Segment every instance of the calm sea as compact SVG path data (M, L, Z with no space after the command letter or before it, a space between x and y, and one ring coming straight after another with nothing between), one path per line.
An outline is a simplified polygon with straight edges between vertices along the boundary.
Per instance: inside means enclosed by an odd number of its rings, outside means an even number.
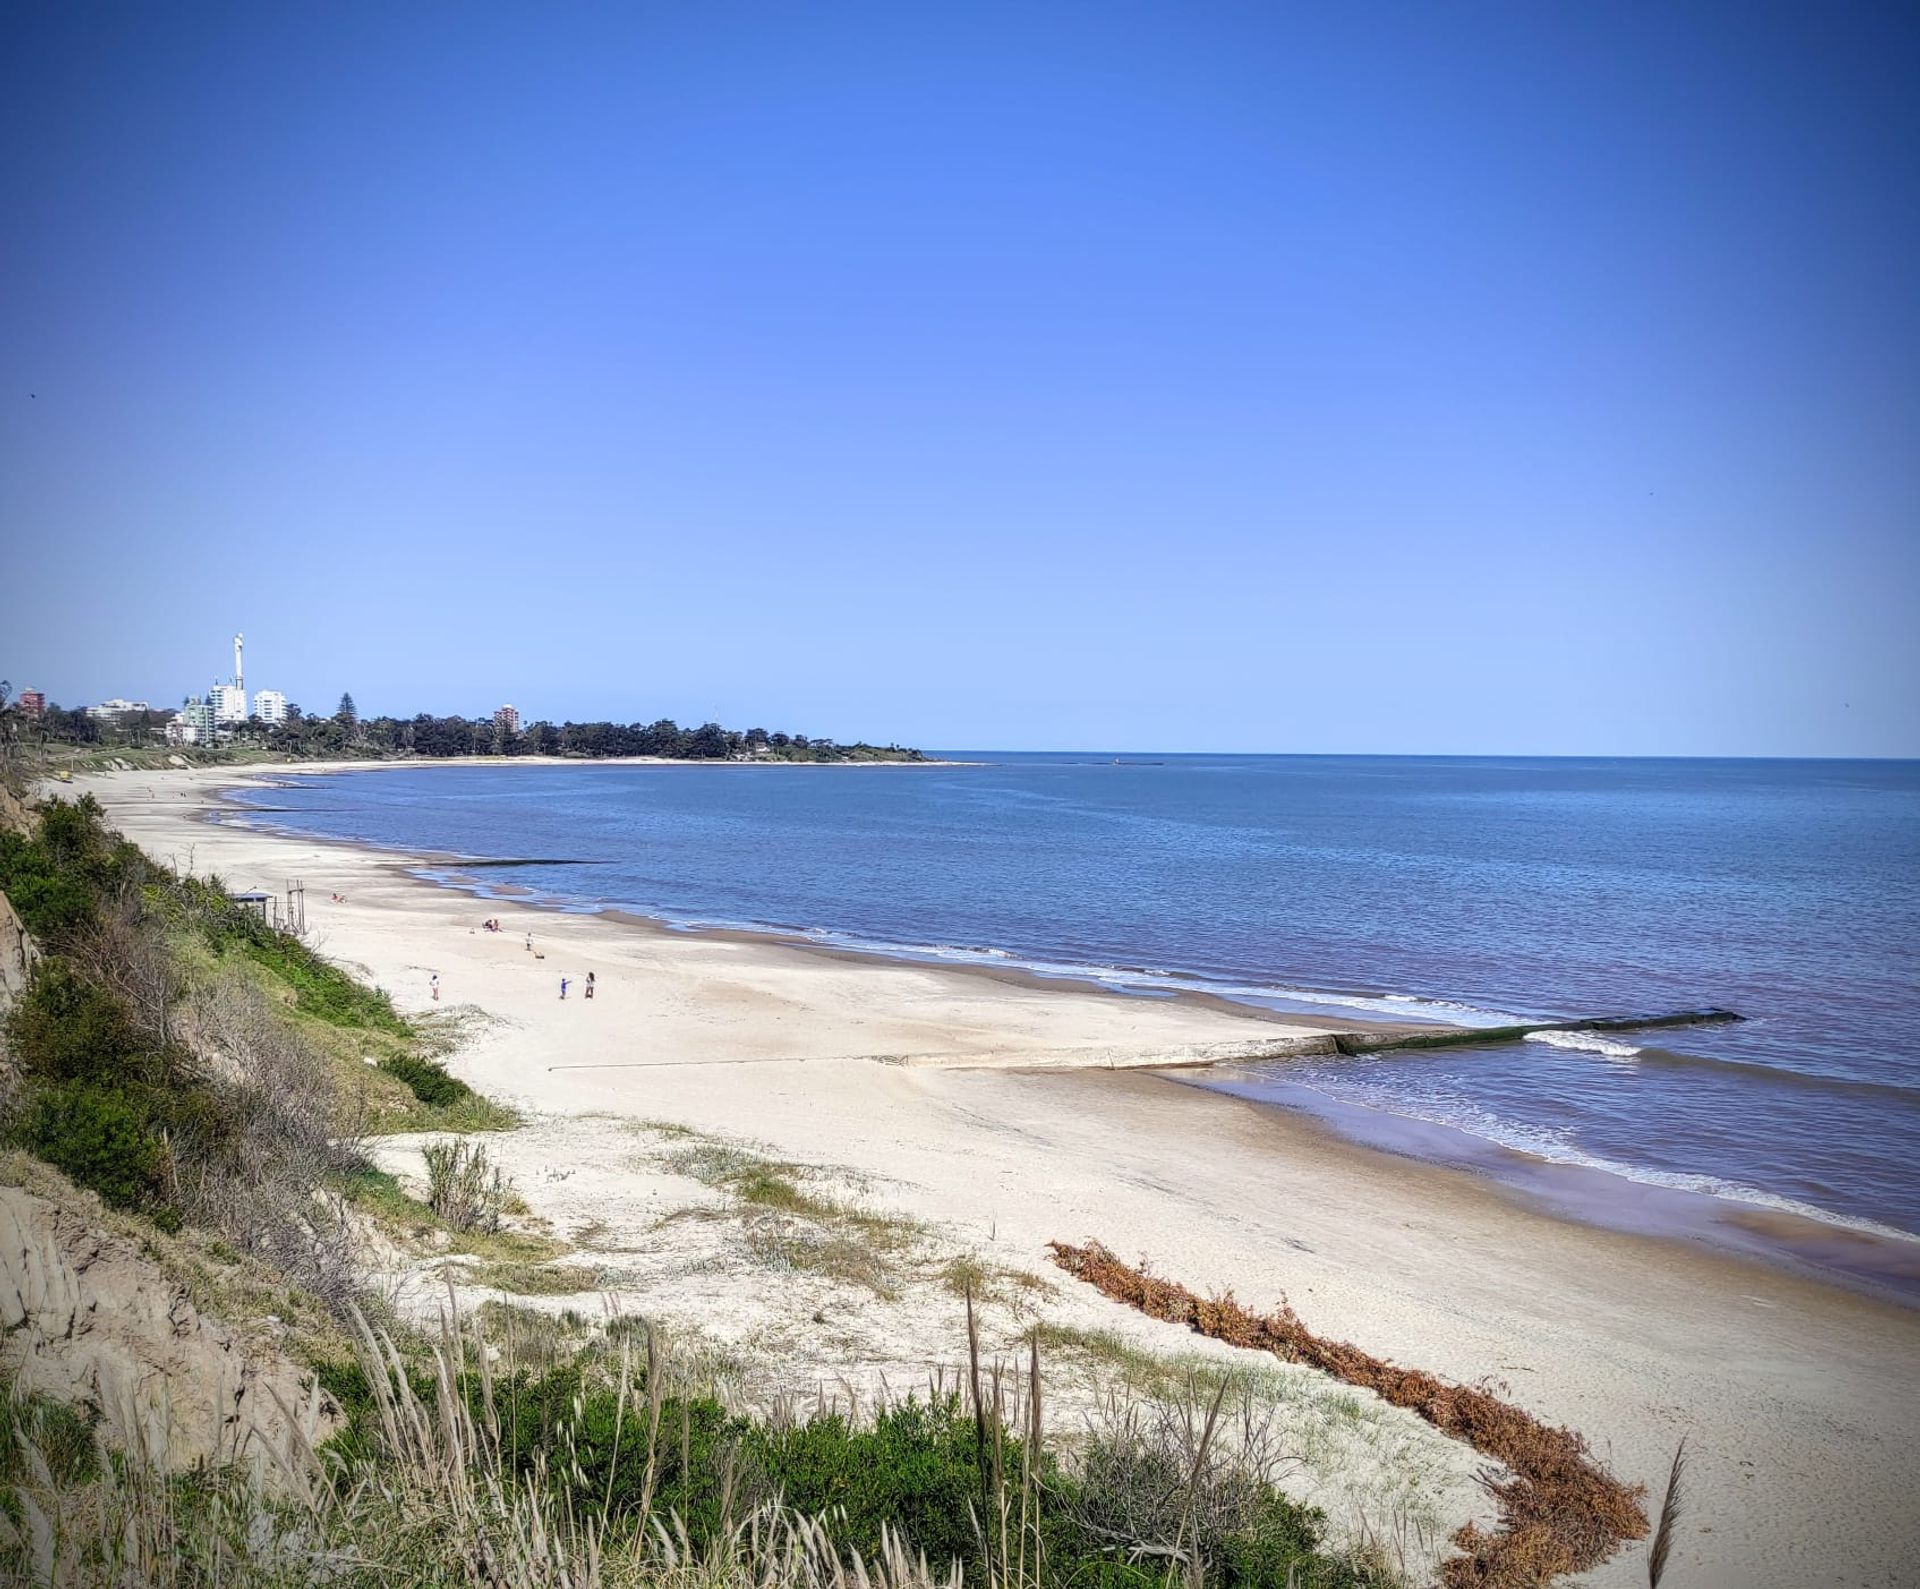
M1324 1114L1341 1123L1426 1153L1576 1166L1758 1210L1809 1212L1856 1231L1920 1233L1920 764L1274 757L975 756L983 765L930 768L436 767L304 778L247 795L265 822L319 835L532 864L442 877L478 888L510 884L567 908L623 907L681 923L773 928L899 957L1025 964L1157 998L1194 986L1273 1009L1474 1022L1723 1005L1748 1016L1741 1025L1241 1069L1211 1084Z

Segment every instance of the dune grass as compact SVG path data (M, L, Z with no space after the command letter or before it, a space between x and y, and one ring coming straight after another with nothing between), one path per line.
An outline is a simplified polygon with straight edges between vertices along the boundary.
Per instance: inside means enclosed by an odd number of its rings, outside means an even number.
M972 1332L964 1392L880 1405L859 1421L837 1413L754 1417L728 1408L676 1366L660 1334L640 1321L587 1347L591 1334L518 1308L448 1323L437 1341L408 1345L356 1318L353 1357L321 1366L312 1393L336 1406L339 1431L317 1452L295 1432L273 1466L168 1472L140 1449L101 1458L96 1433L69 1413L7 1398L0 1463L0 1580L72 1585L291 1589L320 1582L385 1589L452 1589L480 1582L529 1589L1166 1589L1177 1582L1193 1589L1362 1589L1383 1579L1324 1550L1316 1518L1211 1446L1216 1419L1199 1408L1183 1418L1111 1431L1097 1461L1070 1468L1053 1455L1044 1429L1037 1348L1019 1365L983 1361Z
M730 1213L743 1220L745 1248L758 1262L783 1271L814 1273L841 1284L863 1288L886 1300L897 1296L904 1281L906 1260L927 1234L924 1226L904 1216L883 1213L808 1186L832 1172L768 1157L746 1146L674 1127L664 1133L673 1146L663 1159L664 1167L725 1195Z
M352 1205L373 1218L386 1233L410 1249L420 1249L424 1243L433 1243L432 1251L476 1258L486 1263L521 1266L546 1264L575 1250L569 1243L547 1234L506 1229L457 1231L440 1219L429 1205L409 1195L393 1174L370 1166L340 1179L338 1189Z
M497 1262L482 1265L469 1274L468 1283L519 1296L537 1297L581 1294L595 1291L600 1283L600 1270L576 1265L552 1265L521 1262Z

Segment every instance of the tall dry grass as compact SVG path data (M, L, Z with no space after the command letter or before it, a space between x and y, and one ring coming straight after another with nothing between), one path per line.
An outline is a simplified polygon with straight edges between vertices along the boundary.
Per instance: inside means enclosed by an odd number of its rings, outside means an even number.
M422 1361L355 1314L358 1356L379 1431L378 1459L345 1465L313 1447L300 1431L312 1422L290 1416L291 1435L267 1474L239 1466L187 1475L170 1472L155 1451L101 1452L85 1483L64 1472L32 1416L13 1416L13 1450L1 1454L0 1580L52 1589L292 1589L318 1584L377 1585L384 1589L784 1589L960 1589L959 1564L938 1572L892 1535L871 1559L837 1548L827 1519L805 1517L775 1502L729 1510L720 1531L698 1548L676 1516L644 1506L641 1527L609 1531L604 1509L575 1503L571 1486L550 1484L545 1462L569 1463L565 1439L530 1472L515 1474L503 1450L493 1375L517 1368L474 1324L449 1324L424 1361L429 1394L419 1390ZM623 1405L633 1404L632 1436L653 1474L674 1434L661 1417L666 1373L657 1359L638 1393L630 1336L619 1369ZM476 1408L464 1389L474 1377L481 1388Z
M362 1167L366 1159L353 1120L343 1120L340 1100L326 1064L287 1022L282 1011L248 978L224 971L195 986L176 1025L206 1068L209 1093L225 1119L226 1153L196 1161L175 1161L176 1197L188 1220L218 1231L240 1249L260 1257L338 1314L348 1306L358 1290L351 1226L343 1201L330 1187L342 1176Z
M573 1411L537 1449L511 1424L527 1401L512 1389L554 1368L552 1342L448 1315L437 1338L422 1349L352 1313L355 1361L366 1396L349 1445L314 1449L315 1407L289 1413L287 1442L262 1465L178 1475L149 1452L103 1453L87 1483L62 1474L28 1418L14 1418L15 1450L1 1458L0 1579L52 1589L286 1589L319 1583L389 1589L903 1589L1044 1589L1079 1582L1194 1588L1219 1578L1228 1537L1255 1522L1260 1481L1221 1454L1233 1407L1223 1379L1207 1399L1099 1430L1088 1468L1069 1482L1045 1452L1045 1400L1037 1338L1018 1360L985 1359L971 1310L959 1401L977 1456L977 1489L956 1504L974 1544L970 1557L931 1562L894 1528L880 1528L877 1550L849 1549L845 1513L796 1511L728 1444L711 1448L719 1515L693 1532L661 1497L688 1469L685 1381L653 1329L639 1324L597 1338L592 1383L614 1394L613 1454L577 1443L589 1378L574 1377ZM1296 1583L1384 1583L1316 1556ZM1072 1523L1072 1555L1053 1560L1064 1523ZM588 1467L604 1460L604 1480L588 1481ZM768 1421L803 1421L792 1407Z
M428 1142L422 1149L427 1179L429 1207L450 1229L463 1234L490 1234L498 1232L509 1189L504 1174L490 1159L484 1146L464 1138Z

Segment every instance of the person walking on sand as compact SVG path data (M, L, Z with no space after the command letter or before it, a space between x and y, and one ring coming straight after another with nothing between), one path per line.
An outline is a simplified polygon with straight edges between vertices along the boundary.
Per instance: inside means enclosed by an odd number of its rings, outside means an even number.
M530 930L526 935L526 949L529 953L533 951L533 939Z
M560 989L559 996L562 1001L566 1000L568 988L569 979L563 975L560 979Z
M437 972L431 975L430 982L432 999L437 1003L440 998L440 980Z
M590 1001L594 996L595 988L595 973L591 971L587 975L585 980L584 997Z

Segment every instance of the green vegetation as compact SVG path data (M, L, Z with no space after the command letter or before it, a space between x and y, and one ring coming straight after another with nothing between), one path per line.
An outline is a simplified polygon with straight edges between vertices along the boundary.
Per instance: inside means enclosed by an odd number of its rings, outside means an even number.
M437 1063L404 1053L387 1055L379 1061L377 1068L403 1082L419 1101L430 1106L442 1108L467 1101L475 1096L472 1089Z
M799 1164L768 1159L744 1147L673 1127L666 1130L669 1140L681 1144L665 1157L666 1167L728 1195L745 1220L745 1247L756 1259L772 1268L816 1273L865 1288L884 1299L897 1295L901 1281L901 1262L926 1233L916 1222L817 1194L800 1183L819 1173Z
M155 1131L153 1115L140 1107L128 1093L85 1083L62 1083L35 1092L18 1134L24 1146L83 1185L94 1189L113 1208L150 1207L168 1223L177 1223L177 1213L166 1202L168 1151L164 1139Z
M89 979L76 961L50 956L40 961L5 1021L4 1036L16 1068L15 1110L7 1124L15 1140L119 1208L144 1209L171 1226L179 1219L178 1163L228 1162L236 1145L240 1125L227 1101L208 1088L190 1054L144 1028L130 1002Z
M493 719L421 714L404 720L391 717L362 718L350 711L350 698L329 718L307 717L290 708L286 723L254 731L259 741L274 750L297 756L404 755L443 758L478 756L555 755L588 758L647 756L689 760L749 759L822 762L925 759L919 751L897 746L841 745L830 739L760 729L730 730L714 722L687 729L666 718L651 723L575 722L533 722L511 731Z
M81 974L71 961L50 957L35 966L27 988L9 1019L7 1034L12 1051L29 1072L54 1081L151 1081L164 1078L165 1056L146 1047L124 1001Z
M429 1208L449 1229L462 1233L492 1233L498 1231L508 1190L503 1172L491 1162L484 1148L464 1139L429 1141L423 1149L429 1189Z
M1106 1589L1163 1589L1172 1575L1189 1584L1338 1589L1387 1581L1324 1552L1319 1514L1290 1501L1269 1482L1213 1447L1219 1408L1194 1407L1149 1429L1136 1421L1097 1426L1076 1462L1063 1462L1043 1436L1034 1406L999 1370L972 1365L981 1400L950 1394L889 1404L864 1421L826 1412L805 1420L746 1417L674 1372L653 1331L637 1332L645 1351L638 1361L606 1344L565 1359L562 1328L542 1330L547 1362L486 1373L476 1367L484 1346L439 1349L437 1365L397 1371L391 1364L328 1365L322 1381L348 1415L327 1453L337 1465L336 1493L365 1489L361 1476L392 1469L394 1429L472 1431L475 1460L496 1492L525 1493L544 1519L593 1518L600 1546L614 1562L662 1537L696 1560L737 1568L743 1534L773 1527L777 1518L823 1518L837 1560L917 1562L900 1589L948 1578L1006 1589L1098 1584Z
M41 813L33 835L0 830L0 892L7 894L27 931L44 945L57 948L75 941L99 919L101 901L142 878L148 867L145 857L130 842L110 839L101 827L99 804L90 795L75 803L52 802Z
M523 1262L500 1262L480 1266L468 1277L470 1283L495 1289L515 1296L538 1297L572 1295L595 1291L600 1283L600 1271L580 1266L532 1264Z
M27 831L0 830L0 886L43 953L0 1028L12 1065L12 1086L1 1090L0 1137L9 1138L119 1208L144 1213L170 1228L193 1218L227 1230L242 1250L325 1248L305 1207L314 1192L360 1162L351 1124L370 1113L405 1128L493 1129L512 1119L419 1051L429 1040L398 1015L389 1000L233 900L217 879L179 878L106 829L97 801L46 802ZM375 1076L404 1106L367 1099ZM369 1045L378 1050L379 1071L360 1062ZM183 1018L197 1036L192 1046L182 1040Z
M420 1204L361 1154L356 1133L368 1085L398 1096L428 1124L494 1108L421 1051L430 1041L385 999L234 903L217 881L181 880L114 838L89 800L51 806L0 845L0 887L16 888L43 956L7 1016L0 1127L14 1144L100 1194L107 1228L141 1232L152 1262L237 1319L328 1320L290 1333L343 1418L322 1454L290 1449L281 1479L233 1466L166 1474L139 1451L102 1459L88 1418L0 1391L0 1580L289 1589L322 1581L355 1589L448 1589L478 1581L603 1589L1160 1589L1175 1578L1194 1589L1336 1589L1382 1581L1323 1549L1320 1518L1215 1436L1221 1396L1154 1419L1114 1419L1062 1447L1041 1426L1038 1336L1024 1374L971 1360L970 1393L896 1402L865 1415L748 1413L672 1362L646 1325L577 1332L565 1320L522 1330L542 1360L516 1360L510 1311L507 1352L456 1325L437 1342L365 1324L350 1238L367 1219L463 1267L468 1282L538 1298L594 1289L602 1279L549 1234L501 1228L512 1194L483 1145L444 1137L425 1144L430 1202ZM756 1257L890 1293L914 1263L931 1273L921 1227L845 1200L846 1176L664 1127L666 1162L720 1195ZM971 1302L990 1271L971 1259L939 1274Z
M24 1395L14 1393L0 1393L0 1512L17 1518L18 1499L13 1486L30 1475L30 1453L44 1461L49 1477L61 1485L78 1486L90 1482L99 1475L98 1452L92 1426L86 1418L68 1405L39 1394ZM0 1392L9 1391L11 1387L0 1386Z
M429 1240L437 1251L476 1259L493 1267L496 1277L512 1266L543 1266L573 1250L569 1244L551 1236L523 1231L480 1228L475 1224L463 1229L446 1222L431 1205L410 1197L392 1174L369 1166L335 1178L333 1185L353 1206L371 1216L386 1232L405 1243ZM500 1205L503 1213L510 1196Z
M204 747L165 747L161 736L172 711L132 713L115 720L101 720L51 703L40 717L26 718L0 691L0 751L19 743L37 745L44 759L54 746L82 763L114 754L157 765L172 753L194 761L245 759L249 753L299 758L524 756L553 755L590 759L639 756L689 760L757 760L783 762L925 761L921 751L896 745L841 744L830 738L756 728L734 730L712 722L688 729L667 718L645 723L535 721L512 729L492 717L435 716L424 712L407 718L361 716L350 693L343 693L332 715L308 714L290 703L284 722L239 724L216 752Z
M368 987L317 954L296 935L270 926L252 911L234 903L217 879L169 878L167 892L172 907L217 955L238 951L293 991L295 1009L336 1026L380 1031L401 1036L411 1035L409 1024L398 1015L385 991Z

